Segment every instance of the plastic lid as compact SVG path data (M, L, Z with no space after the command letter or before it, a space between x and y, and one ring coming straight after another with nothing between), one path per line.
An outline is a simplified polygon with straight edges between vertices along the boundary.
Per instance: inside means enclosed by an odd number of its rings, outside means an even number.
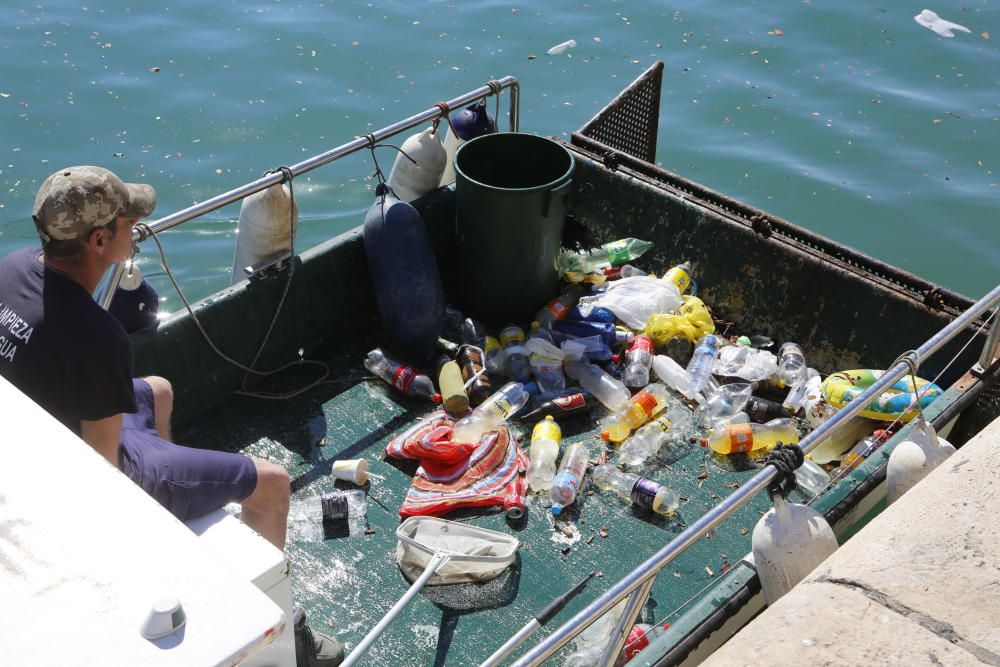
M432 402L436 403L437 404L442 402L442 397L440 393L434 393L431 398Z
M562 512L563 506L558 504L553 504L551 508L551 513L554 515L558 516Z
M600 438L605 441L609 441L609 433L606 431L602 431L600 434Z
M703 437L699 439L700 446L703 447L707 447L708 445L708 439Z

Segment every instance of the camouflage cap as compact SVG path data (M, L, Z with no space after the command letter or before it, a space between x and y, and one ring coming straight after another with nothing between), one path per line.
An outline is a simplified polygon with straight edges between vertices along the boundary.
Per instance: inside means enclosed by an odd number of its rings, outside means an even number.
M52 240L66 240L86 237L92 229L106 225L120 215L130 217L146 217L155 209L156 197L155 191L150 185L126 183L108 169L95 166L75 166L56 171L45 180L37 193L32 216L39 234L45 244Z

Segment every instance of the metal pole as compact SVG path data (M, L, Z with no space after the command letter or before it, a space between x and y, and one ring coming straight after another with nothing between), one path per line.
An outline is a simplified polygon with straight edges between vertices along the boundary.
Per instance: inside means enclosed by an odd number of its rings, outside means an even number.
M1000 343L1000 327L995 317L997 314L995 311L993 320L990 327L990 331L986 341L978 363L978 372L984 371L991 366L997 355L997 348Z
M148 227L156 234L261 191L282 181L285 176L280 172L272 172L244 185L149 223ZM297 176L368 147L370 143L367 135L310 158L289 167L293 176ZM371 133L374 143L444 116L443 110L436 106ZM520 90L519 83L515 77L507 76L496 81L501 89L510 88L510 103L509 120L511 131L517 132L519 125L519 106ZM495 90L489 85L485 85L457 97L447 102L448 108L457 109L477 100L488 97ZM100 306L107 309L121 279L121 270L115 267ZM133 242L143 242L146 237L145 229L133 229Z
M630 596L623 613L609 639L608 643L598 663L602 667L610 667L614 665L623 648L632 628L648 598L655 581L655 577L650 577L637 591Z
M520 667L539 664L553 654L574 637L594 618L599 617L623 598L657 575L660 570L771 483L778 472L773 466L766 466L741 487L688 527L673 540L579 612L513 664ZM910 366L905 362L901 361L888 370L877 382L805 437L799 445L805 455L824 441L839 425L857 415L870 401L908 373ZM914 353L916 365L939 349L947 342L1000 300L1000 284L918 348Z

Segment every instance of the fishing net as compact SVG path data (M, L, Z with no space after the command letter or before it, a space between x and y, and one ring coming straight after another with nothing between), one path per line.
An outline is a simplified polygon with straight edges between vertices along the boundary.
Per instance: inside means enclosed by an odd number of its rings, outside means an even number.
M519 542L515 537L495 531L433 517L410 517L403 522L397 530L397 562L405 577L412 582L420 576L436 555L445 555L449 558L428 581L427 585L436 585L487 581L496 577L514 562Z

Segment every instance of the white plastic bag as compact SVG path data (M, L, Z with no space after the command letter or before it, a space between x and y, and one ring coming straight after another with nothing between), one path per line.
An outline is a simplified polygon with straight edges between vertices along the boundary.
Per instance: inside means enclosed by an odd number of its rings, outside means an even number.
M594 307L604 307L614 312L615 316L632 329L640 330L644 328L650 316L655 313L671 313L681 306L682 300L677 287L670 282L647 276L635 276L612 282L603 293L581 298L579 306L581 312L586 317Z

